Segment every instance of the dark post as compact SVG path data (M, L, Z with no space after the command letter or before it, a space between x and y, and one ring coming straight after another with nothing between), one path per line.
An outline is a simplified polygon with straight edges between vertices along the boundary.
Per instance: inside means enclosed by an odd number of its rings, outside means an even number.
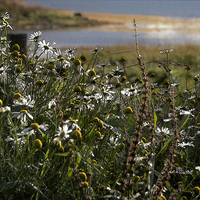
M27 34L25 33L13 33L11 34L10 35L9 33L8 38L11 42L11 49L14 44L18 44L20 47L20 53L23 54L27 55Z

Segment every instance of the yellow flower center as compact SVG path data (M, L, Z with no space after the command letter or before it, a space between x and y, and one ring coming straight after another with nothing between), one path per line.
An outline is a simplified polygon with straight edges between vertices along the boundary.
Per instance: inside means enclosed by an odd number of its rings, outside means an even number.
M65 133L63 132L60 133L60 138L63 138L65 135Z
M40 139L36 139L35 141L34 139L34 146L39 149L40 148L42 148L42 143Z
M13 98L16 99L18 99L23 96L19 93L15 93Z
M72 119L70 119L70 122L73 123L77 124L76 120Z
M3 105L3 102L0 98L0 107L4 106Z
M133 113L133 111L131 107L126 107L125 112L126 114Z
M80 177L82 181L87 181L87 176L84 172L80 172L79 174L79 178Z
M30 127L34 129L38 129L39 128L39 124L37 123L31 123Z
M23 113L27 114L28 113L27 110L20 110L20 113Z

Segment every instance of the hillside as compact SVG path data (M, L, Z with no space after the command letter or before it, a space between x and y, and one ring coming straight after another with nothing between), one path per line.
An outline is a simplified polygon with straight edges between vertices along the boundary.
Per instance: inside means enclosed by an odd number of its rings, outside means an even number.
M10 17L9 22L15 30L24 29L28 30L35 29L33 30L49 29L53 29L75 27L80 27L95 26L101 24L105 24L105 22L98 22L95 20L90 20L85 17L80 13L76 13L69 11L65 11L55 10L33 6L28 5L28 4L21 0L0 0L0 15L6 12L10 13Z

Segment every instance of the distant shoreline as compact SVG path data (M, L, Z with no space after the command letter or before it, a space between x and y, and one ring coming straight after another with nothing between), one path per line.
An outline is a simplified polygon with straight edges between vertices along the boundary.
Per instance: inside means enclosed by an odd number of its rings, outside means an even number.
M43 29L42 26L37 26L36 30L33 29L33 25L28 31L36 31L38 30L52 32L53 34L49 33L49 39L47 36L47 40L53 40L59 43L58 39L59 41L62 37L68 44L69 36L73 37L69 40L79 41L79 37L87 37L86 38L81 39L85 41L90 40L87 42L95 41L92 43L97 43L106 35L109 37L116 37L111 33L115 31L117 35L118 34L124 33L124 35L120 35L119 41L123 41L120 39L127 36L126 33L134 35L134 30L133 19L137 20L136 21L137 27L137 31L139 34L139 38L140 40L143 34L153 45L157 40L159 44L165 44L165 40L170 42L170 44L176 44L178 40L178 44L200 44L200 38L199 34L200 30L200 19L183 19L161 16L138 15L122 14L100 13L96 13L80 12L81 17L89 20L95 22L94 25L80 26L56 27L56 25L52 28L47 28ZM79 13L74 11L68 10L58 10L56 11L62 15L69 16L74 16L75 12L77 14ZM73 32L73 35L69 35L66 39L65 29L67 31L69 30ZM95 37L91 35L88 37L88 33L94 31ZM106 33L99 34L96 32L103 32L108 32ZM56 34L57 38L54 38ZM116 38L110 38L114 40ZM75 46L79 46L76 43Z

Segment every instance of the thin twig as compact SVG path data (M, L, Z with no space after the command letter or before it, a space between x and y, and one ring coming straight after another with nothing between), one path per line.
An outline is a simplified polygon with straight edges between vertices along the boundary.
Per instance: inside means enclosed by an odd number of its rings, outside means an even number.
M137 28L136 21L134 18L133 20L135 32L135 36L136 48L137 56L139 57L140 56L139 51L138 37L137 32Z

